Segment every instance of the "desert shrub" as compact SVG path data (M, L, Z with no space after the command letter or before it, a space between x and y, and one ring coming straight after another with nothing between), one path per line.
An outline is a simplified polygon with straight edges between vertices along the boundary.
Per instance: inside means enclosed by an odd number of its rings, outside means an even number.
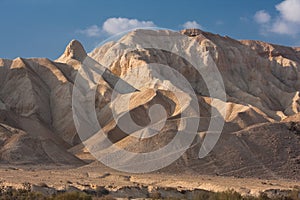
M161 193L157 191L150 193L149 197L150 195L150 198L155 199L161 199Z
M250 196L243 196L237 192L233 190L227 190L229 191L221 192L215 192L217 193L209 192L199 192L193 195L193 200L300 200L299 191L295 190L290 192L290 194L284 197L278 197L270 198L264 193L260 194L258 197Z
M109 195L104 196L95 198L92 199L94 200L117 200L115 198Z
M64 193L57 195L56 196L49 199L50 200L92 200L92 197L91 196L81 192L82 193L78 192L72 192L68 193Z
M22 184L22 185L24 189L25 190L30 191L31 189L31 184L29 182L25 182L23 183Z
M41 194L37 193L30 192L27 190L21 189L17 189L19 190L9 188L2 191L0 195L0 200L47 200L47 198Z
M227 190L229 191L219 192L215 192L202 191L198 191L194 193L193 194L193 200L245 200L243 199L248 200L247 197L243 197L237 192L233 190Z
M209 200L211 197L213 193L208 191L196 190L198 191L193 191L192 196L193 199L196 200L200 200L205 199Z
M92 196L87 194L83 192L72 192L62 193L52 196L45 196L39 193L35 193L25 189L14 189L10 187L6 188L0 187L0 200L114 200L116 199L109 195L104 195L100 197ZM300 200L300 191L298 190L291 191L290 193L283 197L282 196L271 198L266 195L268 194L262 193L259 197L247 196L243 196L237 192L232 190L223 192L219 192L213 193L215 192L201 191L195 191L192 195L192 200ZM150 198L156 199L179 200L174 198L162 198L160 193L154 193L150 194Z
M6 188L5 190L1 190L0 196L0 200L92 200L92 198L91 196L84 193L75 192L71 193L64 193L56 195L51 197L49 196L45 196L39 193L30 192L30 191L23 189L18 189Z
M241 194L240 194L237 192L233 190L227 190L229 191L222 192L218 192L211 195L214 198L208 198L213 200L215 199L216 200L241 200L242 198Z
M294 133L295 134L299 136L300 136L300 124L295 122L290 122L288 125L288 129Z
M300 200L300 190L294 190L292 191L291 191L290 195L287 197L290 198L293 200Z

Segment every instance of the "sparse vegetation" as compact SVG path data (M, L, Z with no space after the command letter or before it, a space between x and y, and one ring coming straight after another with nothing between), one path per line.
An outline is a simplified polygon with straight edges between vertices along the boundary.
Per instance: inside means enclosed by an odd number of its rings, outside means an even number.
M151 193L150 196L152 199L160 199L161 198L161 194L158 192L153 192L155 193Z
M295 134L299 136L300 136L300 124L296 122L292 122L294 121L290 122L288 125L288 129L291 131Z
M92 196L87 194L83 192L70 192L62 193L51 196L45 196L39 193L35 193L25 189L21 189L5 188L5 191L2 187L0 190L0 200L114 200L115 198L109 195L105 195L101 197ZM202 190L204 191L196 191L192 193L189 199L198 200L300 200L300 190L295 190L291 191L288 195L284 196L279 196L271 198L266 195L268 194L262 193L259 197L249 196L243 196L239 193L233 190L229 190L224 192L211 192ZM158 199L177 200L177 198L165 198L161 197L161 194L151 195L149 199L158 200Z
M285 196L270 198L264 193L262 193L259 197L249 196L243 196L239 193L233 190L227 190L229 191L221 192L216 192L216 193L205 191L198 192L193 195L193 200L300 200L300 195L299 197L300 191L295 190L290 192L290 194L286 196Z
M45 196L39 193L30 192L30 191L23 189L11 189L13 188L8 189L6 188L5 190L1 190L0 195L0 200L92 200L92 197L82 192L78 192L64 193L51 196Z

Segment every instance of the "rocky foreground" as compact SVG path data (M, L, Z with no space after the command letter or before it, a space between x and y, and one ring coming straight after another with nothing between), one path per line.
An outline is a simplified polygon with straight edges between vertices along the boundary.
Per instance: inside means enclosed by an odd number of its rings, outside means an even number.
M178 173L174 174L166 173L136 174L121 173L110 169L100 164L94 164L87 165L76 169L63 166L25 166L21 167L3 166L0 170L0 184L2 191L8 191L12 189L20 189L42 194L47 197L65 193L69 194L78 193L84 193L95 198L112 199L116 198L127 199L197 199L202 200L209 195L213 196L213 192L227 193L227 198L242 199L228 191L232 190L245 197L253 197L264 196L273 199L283 199L291 196L290 200L297 200L300 196L300 185L299 181L283 180L270 180L254 178L244 178L215 176L199 175L184 173ZM216 197L210 199L221 199Z

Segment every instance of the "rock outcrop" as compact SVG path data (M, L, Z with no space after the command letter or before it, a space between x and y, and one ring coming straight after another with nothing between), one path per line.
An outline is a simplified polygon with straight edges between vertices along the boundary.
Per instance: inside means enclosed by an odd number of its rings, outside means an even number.
M106 68L96 88L95 109L100 124L110 140L118 146L133 152L146 152L160 148L169 142L177 133L182 112L181 106L188 106L193 103L191 94L182 97L184 104L180 105L179 99L167 88L183 89L180 84L185 85L175 72L170 73L170 68L180 73L188 82L195 93L199 106L200 114L199 133L190 149L175 163L164 169L174 171L183 169L198 173L245 176L261 176L299 179L300 169L299 135L295 134L299 123L300 58L299 49L270 44L257 41L240 41L195 29L188 29L179 33L163 32L168 35L177 34L186 35L188 38L184 44L186 52L190 54L192 45L198 44L196 49L199 53L209 53L222 76L228 101L222 103L226 108L225 123L221 138L212 152L205 159L197 159L198 153L209 124L213 108L221 112L221 108L211 104L213 99L209 95L206 84L216 84L212 79L207 83L190 62L179 56L161 49L149 48L140 48L130 51L125 50L143 43L142 34L159 34L159 31L136 30L126 35L117 41L112 41L94 50L87 55L82 45L76 40L71 41L62 56L54 61L42 58L27 59L19 58L12 60L0 59L0 66L0 155L0 162L11 163L35 163L46 162L78 164L84 162L79 159L91 158L82 144L74 124L72 109L72 93L75 79L78 71L87 58L92 58ZM113 92L125 96L126 92L114 90L115 83L120 80L127 84L133 94L128 109L119 105L117 112L117 120L121 121L126 111L139 126L145 126L152 122L148 114L152 105L159 104L165 108L167 120L160 132L151 139L137 139L125 133L116 124L110 105ZM134 135L151 136L151 129L141 132L135 129Z

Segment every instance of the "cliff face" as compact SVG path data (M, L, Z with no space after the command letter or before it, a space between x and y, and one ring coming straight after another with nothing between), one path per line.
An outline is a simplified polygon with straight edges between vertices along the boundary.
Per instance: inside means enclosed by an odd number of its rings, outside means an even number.
M53 154L60 155L67 158L67 160L62 159L62 162L81 163L81 161L72 155L67 153L65 149L70 146L60 138L68 139L74 137L75 131L70 113L72 84L68 82L60 70L50 61L46 59L24 59L18 58L13 61L1 60L0 74L1 78L1 99L2 103L1 116L1 122L10 127L12 131L5 138L4 143L0 151L1 159L2 162L15 162L19 163L36 162L59 162L60 158L50 155ZM59 136L58 131L63 131L64 135ZM22 130L20 134L18 130Z
M225 109L213 104L203 78L191 64L181 57L166 51L154 48L138 49L128 52L128 48L143 43L141 35L148 33L143 30L138 30L128 34L117 41L110 42L88 54L92 58L106 67L105 74L99 82L95 99L98 119L110 140L122 148L135 152L147 152L164 146L176 135L180 122L181 106L186 107L193 103L189 95L182 95L184 104L180 104L178 98L168 91L166 87L178 89L184 84L175 72L170 74L168 66L180 73L188 81L196 95L200 112L199 134L194 141L193 145L180 159L165 170L175 170L184 168L199 173L215 173L227 175L235 175L258 176L262 173L269 177L274 176L292 178L300 178L300 152L298 147L300 143L298 125L300 78L300 49L275 45L257 41L239 41L199 30L181 30L181 34L189 37L184 44L187 55L191 52L191 48L196 41L199 54L208 52L211 56L222 76L228 100L221 105L226 105L225 123L221 139L206 159L197 159L199 150L209 124L212 109ZM83 163L79 158L84 158L86 154L75 128L72 113L72 93L76 75L87 55L79 41L71 41L63 55L55 61L41 58L8 60L0 59L0 124L0 162L17 163L27 162L32 163L44 162L67 163ZM133 94L129 108L119 106L117 112L129 112L135 122L142 127L152 122L147 113L152 105L159 104L165 108L167 120L162 130L151 139L140 140L124 133L116 124L109 106L115 82L118 78L137 89ZM32 153L32 146L38 146L38 153ZM150 129L142 133L151 136ZM208 84L216 84L213 80L209 79ZM166 31L165 34L173 36L171 32ZM158 32L149 31L153 36ZM149 63L157 63L160 65L149 65ZM36 155L29 159L27 155ZM296 121L292 125L290 121ZM55 158L59 154L60 159ZM122 120L121 114L118 119Z
M223 37L198 30L185 30L181 32L185 34L199 42L203 51L208 51L212 56L219 70L222 75L228 97L228 102L242 104L249 108L255 108L257 113L264 113L266 119L278 121L295 114L299 112L298 94L299 88L299 57L296 51L292 48L273 45L261 42L251 41L237 41L227 37ZM171 66L177 70L187 78L195 91L199 94L207 95L203 85L201 85L201 77L197 76L198 73L181 58L159 50L149 49L122 54L122 49L126 49L126 44L129 48L131 40L138 43L139 33L135 33L122 38L120 42L112 42L90 53L90 56L105 66L111 69L113 73L121 77L128 76L128 71L135 69L133 73L142 74L146 77L150 77L154 73L144 67L140 67L139 73L139 66L145 66L148 61L165 64Z

